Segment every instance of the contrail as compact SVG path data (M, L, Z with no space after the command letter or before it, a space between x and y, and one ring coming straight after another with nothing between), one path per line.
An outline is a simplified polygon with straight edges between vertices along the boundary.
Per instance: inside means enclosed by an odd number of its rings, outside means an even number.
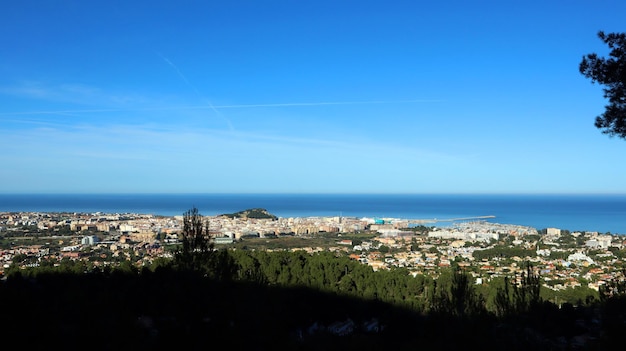
M200 93L196 87L192 85L186 77L178 68L174 63L167 58L161 54L157 52L157 55L162 58L165 62L173 68L184 82L190 87L192 88L198 97L206 102L211 110L218 116L224 120L227 124L230 130L235 130L230 120L221 114L208 99L204 98Z
M415 99L413 100L391 100L369 101L347 101L325 102L301 102L279 103L251 104L212 105L210 101L206 101L209 106L180 106L130 109L88 109L41 111L2 112L0 112L0 116L13 115L27 115L50 114L88 113L124 112L160 111L181 110L193 110L210 109L217 112L218 109L256 108L269 107L301 107L314 106L337 105L354 105L377 104L421 103L434 103L443 102L446 100Z
M178 68L177 66L172 63L169 59L165 57L161 54L157 52L157 55L162 59L169 65L173 68L182 80L185 81L186 84L193 88L196 92L197 94L197 90L192 86L188 80L182 73Z
M407 103L430 102L441 102L445 100L437 100L417 99L414 100L391 100L369 101L349 101L327 102L303 102L281 103L255 104L245 104L225 105L215 106L218 108L243 108L266 107L287 107L310 106L337 105L351 105L374 104L386 104Z

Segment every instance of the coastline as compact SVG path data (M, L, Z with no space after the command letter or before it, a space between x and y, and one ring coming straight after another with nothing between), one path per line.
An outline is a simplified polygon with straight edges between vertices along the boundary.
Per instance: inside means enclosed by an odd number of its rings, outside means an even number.
M474 195L430 194L268 194L0 194L0 212L41 212L126 213L149 214L160 216L172 216L181 215L192 207L196 207L202 215L211 216L239 211L250 208L262 208L279 217L357 217L437 220L441 223L450 218L464 218L491 215L500 223L524 225L542 229L552 227L574 231L592 231L626 234L626 195L603 194L599 195L586 194L582 195L500 195L478 194Z

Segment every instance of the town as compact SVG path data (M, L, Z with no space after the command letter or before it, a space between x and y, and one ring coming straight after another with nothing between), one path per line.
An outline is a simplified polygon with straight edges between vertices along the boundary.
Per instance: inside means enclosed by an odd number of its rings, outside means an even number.
M414 276L421 274L437 277L442 268L453 266L461 267L471 274L476 284L487 284L493 277L512 276L523 271L522 262L531 262L541 276L543 286L556 291L572 288L585 287L596 291L609 280L622 279L625 237L595 232L571 232L565 229L553 228L537 229L520 225L491 223L483 219L455 221L445 226L426 226L431 222L396 219L338 217L261 218L222 216L205 216L215 247L228 247L247 242L251 248L254 241L272 244L272 240L323 237L327 239L324 245L315 240L307 240L314 245L299 245L288 250L302 250L312 253L326 250L340 252L376 270L404 267ZM138 267L151 264L154 260L171 258L182 230L183 216L159 216L143 214L67 213L6 212L0 214L0 274L14 266L22 269L37 267L42 260L79 260L95 266L105 266L129 262ZM266 250L281 250L270 246Z

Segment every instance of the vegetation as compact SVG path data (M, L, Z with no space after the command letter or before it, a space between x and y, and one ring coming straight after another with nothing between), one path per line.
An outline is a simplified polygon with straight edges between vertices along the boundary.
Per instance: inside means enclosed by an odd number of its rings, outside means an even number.
M424 235L428 234L429 231L432 231L434 227L429 227L422 225L416 225L418 226L413 226L406 228L402 228L399 230L406 231L410 231L414 233L415 234L419 234Z
M236 242L230 245L233 249L256 250L288 250L309 247L327 249L330 247L336 247L338 240L351 240L353 245L375 238L378 234L373 232L362 232L360 233L350 233L342 234L340 238L336 233L320 233L304 236L282 235L262 238L256 237L246 238L246 240Z
M228 214L224 214L220 215L230 218L255 219L266 219L277 220L278 217L270 213L266 209L260 208L255 208L241 211L234 213Z
M544 301L538 293L539 278L530 265L519 281L506 280L504 285L495 285L489 294L474 287L470 275L458 268L445 270L437 280L421 275L411 276L406 269L399 268L374 272L371 268L336 253L274 252L220 249L212 251L211 255L227 255L220 263L185 267L172 260L165 260L143 269L127 263L113 269L90 267L84 263L66 260L59 266L43 266L23 271L12 271L6 282L0 285L0 299L14 302L7 307L10 321L4 330L17 338L35 332L48 342L105 330L116 330L118 337L102 339L93 348L123 348L158 349L177 346L195 349L208 338L215 342L228 341L232 346L265 349L272 347L306 350L334 347L353 350L359 347L408 347L416 345L449 349L463 346L490 349L534 347L541 349L557 349L562 336L569 340L581 333L573 323L601 304L594 299L585 307L572 305L565 310L550 302ZM359 326L375 319L381 328L376 334L356 327L350 335L341 337L325 331L313 332L314 325L327 326L348 320ZM454 329L460 338L448 335ZM602 338L595 346L610 341ZM30 322L34 315L39 322Z
M475 259L480 260L490 260L496 258L528 257L533 257L537 255L535 250L526 249L518 247L501 246L497 246L492 248L481 250L474 251L473 255Z
M590 79L592 83L598 83L604 86L603 90L604 96L608 101L604 113L596 117L595 124L597 128L602 129L602 133L621 138L626 140L626 33L606 33L599 31L598 36L611 50L608 58L599 57L595 52L584 56L579 66L579 70L585 77Z
M475 285L472 272L457 263L442 269L438 277L410 273L405 267L377 270L352 259L342 251L322 251L312 254L295 249L272 252L244 246L213 246L208 223L195 208L184 213L181 244L173 251L173 259L160 258L149 265L135 265L136 257L102 257L106 253L94 251L96 258L85 261L66 258L58 262L42 259L36 267L21 270L14 265L7 272L7 278L0 286L0 299L6 301L4 333L18 339L39 334L37 340L29 340L31 347L44 347L72 340L82 347L101 349L206 349L207 339L212 343L226 342L236 348L309 350L326 349L409 349L418 348L451 350L460 348L501 349L601 349L620 338L626 314L624 280L609 281L601 295L587 288L567 289L569 296L557 295L555 291L544 287L539 272L527 261L520 272L509 277L493 278L485 284ZM258 240L262 242L288 242L295 240L337 242L337 235L322 234L309 238L282 237ZM476 250L490 257L513 257L519 253L504 245L494 250ZM371 239L372 234L364 232L341 236L356 241ZM113 331L116 337L99 338L97 344L87 337ZM580 348L575 341L584 335L597 337ZM331 325L350 325L349 332L339 335ZM97 257L120 262L114 266L99 265Z

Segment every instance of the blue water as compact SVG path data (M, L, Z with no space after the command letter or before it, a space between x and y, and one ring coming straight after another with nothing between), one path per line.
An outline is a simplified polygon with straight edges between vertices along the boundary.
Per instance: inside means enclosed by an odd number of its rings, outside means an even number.
M0 194L0 212L68 212L139 213L170 216L179 215L194 207L203 215L208 216L239 211L251 208L263 208L280 217L337 216L418 219L444 219L483 216L496 216L488 221L496 223L525 225L539 229L553 227L575 231L597 231L603 233L626 234L626 195L413 195L294 194L84 194Z

